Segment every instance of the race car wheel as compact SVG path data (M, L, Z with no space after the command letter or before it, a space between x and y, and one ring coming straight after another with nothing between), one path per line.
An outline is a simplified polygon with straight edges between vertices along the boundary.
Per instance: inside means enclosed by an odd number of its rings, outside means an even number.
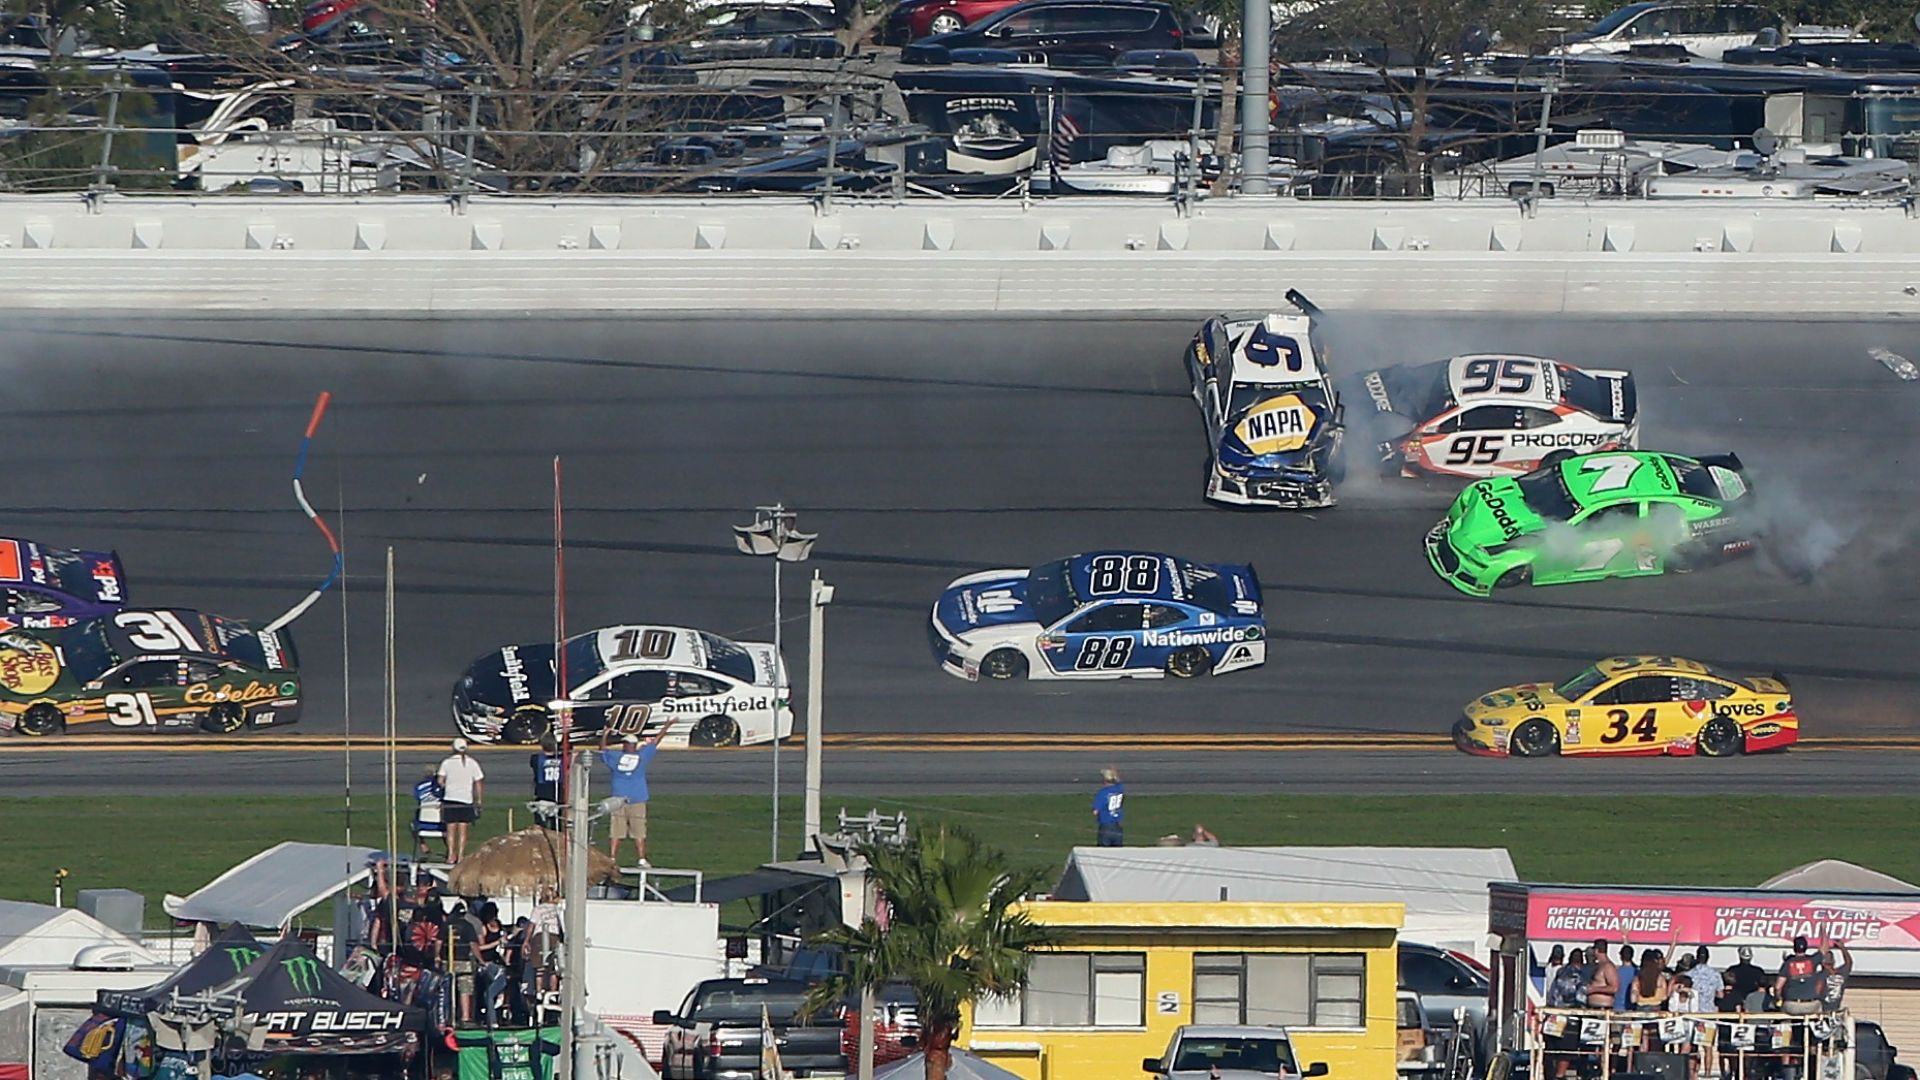
M1167 675L1176 678L1192 678L1206 673L1211 668L1211 654L1204 648L1197 645L1177 650L1169 656L1166 665Z
M549 729L550 721L545 708L535 707L518 709L502 727L500 737L503 742L514 744L530 744L538 741Z
M689 733L689 745L695 747L722 747L739 745L741 737L739 726L732 718L724 715L711 715L698 720Z
M30 736L45 736L59 733L65 729L64 718L56 706L45 702L30 706L20 718L17 729L20 734Z
M936 35L955 32L964 28L965 22L963 18L953 11L944 11L934 16L929 25L930 34Z
M1509 745L1512 753L1523 758L1558 754L1560 750L1560 740L1557 730L1547 720L1535 718L1524 722L1513 732Z
M1016 649L1002 648L989 653L980 661L980 675L984 678L996 680L1009 680L1026 677L1028 673L1028 663L1026 657Z
M1737 723L1727 716L1715 716L1701 728L1697 741L1697 749L1700 754L1711 757L1722 757L1736 755L1744 746L1744 737Z
M201 726L204 731L215 734L230 734L241 730L245 724L245 715L239 704L229 701L215 703L202 718Z
M1522 586L1531 583L1531 564L1523 564L1512 568L1501 575L1493 584L1496 589Z

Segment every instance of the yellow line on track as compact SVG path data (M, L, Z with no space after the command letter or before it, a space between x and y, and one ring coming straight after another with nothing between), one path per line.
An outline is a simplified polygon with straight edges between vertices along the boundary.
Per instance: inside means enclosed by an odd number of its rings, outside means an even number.
M824 745L837 749L882 752L1057 752L1086 751L1208 752L1308 750L1383 751L1452 751L1452 741L1445 736L1410 733L1277 733L1152 735L983 733L979 734L827 734ZM218 737L161 735L134 737L102 734L51 738L12 738L0 743L0 755L62 753L342 753L347 742L339 735L271 734ZM1815 751L1920 751L1920 735L1820 736L1801 739L1797 749ZM445 750L447 737L407 736L396 741L398 751L429 752ZM529 746L475 746L477 753L528 753ZM355 751L380 752L385 744L371 738L353 740Z

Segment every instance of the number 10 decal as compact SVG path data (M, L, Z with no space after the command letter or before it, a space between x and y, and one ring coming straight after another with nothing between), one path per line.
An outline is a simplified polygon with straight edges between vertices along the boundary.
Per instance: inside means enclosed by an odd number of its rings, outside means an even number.
M1124 668L1128 662L1135 643L1132 637L1090 637L1084 640L1075 663L1075 669L1083 671L1101 669L1110 670Z

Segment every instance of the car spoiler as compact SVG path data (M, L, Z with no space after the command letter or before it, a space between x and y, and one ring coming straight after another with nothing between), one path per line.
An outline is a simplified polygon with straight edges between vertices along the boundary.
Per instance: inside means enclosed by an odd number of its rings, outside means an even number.
M1289 288L1284 295L1286 301L1308 316L1317 319L1326 317L1326 313L1311 301L1297 289Z
M1744 475L1744 466L1741 460L1735 452L1730 451L1724 454L1706 455L1697 459L1702 465L1723 467Z

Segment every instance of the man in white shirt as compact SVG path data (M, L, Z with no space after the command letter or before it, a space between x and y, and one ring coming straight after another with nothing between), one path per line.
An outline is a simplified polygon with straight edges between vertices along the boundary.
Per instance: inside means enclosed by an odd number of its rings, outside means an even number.
M466 753L468 745L464 738L455 738L452 743L453 754L439 764L437 777L442 788L442 819L445 824L449 863L457 863L464 855L470 825L478 819L483 798L484 772L479 763Z

